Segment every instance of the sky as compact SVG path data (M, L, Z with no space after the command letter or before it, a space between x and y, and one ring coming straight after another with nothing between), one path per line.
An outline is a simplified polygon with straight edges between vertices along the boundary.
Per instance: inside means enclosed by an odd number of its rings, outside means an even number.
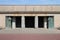
M58 5L60 4L60 0L0 0L0 5L46 5L53 4L51 5L55 4L59 4Z

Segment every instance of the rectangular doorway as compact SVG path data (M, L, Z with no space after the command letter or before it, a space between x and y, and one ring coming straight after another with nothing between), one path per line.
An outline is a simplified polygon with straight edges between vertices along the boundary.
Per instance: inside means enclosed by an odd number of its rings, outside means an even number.
M25 27L28 28L34 28L35 26L35 17L33 16L25 16Z
M6 28L14 28L12 29L17 28L21 28L21 16L6 16Z
M6 21L5 19L6 23L5 21L6 27L7 28L12 28L12 21L10 16L6 16Z
M15 17L16 19L16 28L21 28L21 16L17 16Z
M38 16L38 28L44 28L44 17Z
M50 29L54 28L54 17L52 16L38 16L38 28L46 28Z

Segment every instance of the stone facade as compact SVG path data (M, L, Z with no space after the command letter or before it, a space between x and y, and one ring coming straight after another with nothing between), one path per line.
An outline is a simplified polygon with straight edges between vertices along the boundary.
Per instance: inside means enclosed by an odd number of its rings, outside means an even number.
M60 15L60 6L17 6L13 5L15 6L0 6L0 28L6 28L6 16L53 16L54 18L54 28L56 28L60 27L60 17L59 19ZM24 28L24 27L23 26L23 28ZM36 26L36 28L37 28L37 27Z

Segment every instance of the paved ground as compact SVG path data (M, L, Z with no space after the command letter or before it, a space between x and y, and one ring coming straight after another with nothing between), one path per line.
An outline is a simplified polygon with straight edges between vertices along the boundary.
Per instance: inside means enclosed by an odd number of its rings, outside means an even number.
M2 29L4 30L0 30L0 40L60 40L60 30L54 29Z
M0 34L0 40L60 40L60 34Z

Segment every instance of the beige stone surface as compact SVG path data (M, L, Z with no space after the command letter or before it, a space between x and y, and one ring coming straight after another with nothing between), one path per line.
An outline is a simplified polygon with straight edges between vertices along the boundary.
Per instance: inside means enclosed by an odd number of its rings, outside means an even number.
M0 30L0 34L60 34L60 30L54 29L50 29L38 28L37 29L33 28L18 28L16 29L6 29Z
M0 28L5 28L5 16L1 14L0 17Z
M52 11L60 11L60 6L52 6Z
M13 11L11 12L18 11L37 11L41 12L39 11L48 12L59 12L60 10L60 6L58 5L54 6L53 5L51 6L47 6L49 5L45 6L44 6L40 5L42 6L0 6L0 12L9 12Z

